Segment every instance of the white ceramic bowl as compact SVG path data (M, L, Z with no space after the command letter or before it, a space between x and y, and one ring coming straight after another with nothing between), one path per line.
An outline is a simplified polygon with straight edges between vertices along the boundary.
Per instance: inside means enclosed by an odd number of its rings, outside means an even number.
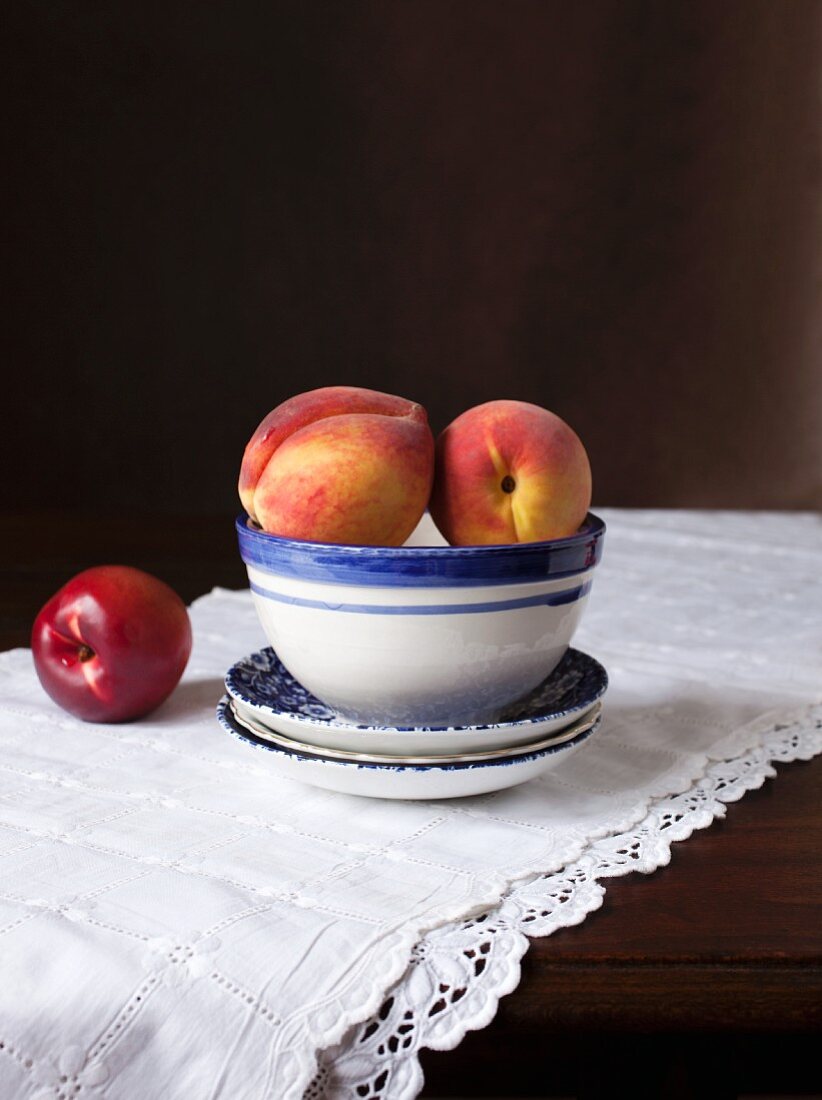
M280 538L260 531L244 516L237 520L239 546L264 632L285 667L304 686L347 721L392 725L471 724L493 721L502 708L527 694L549 675L567 649L588 599L594 569L601 556L605 524L591 513L579 531L566 539L503 546L455 547L444 545L407 545L399 548L335 545ZM439 537L428 519L431 543ZM426 538L425 528L415 533L415 542Z

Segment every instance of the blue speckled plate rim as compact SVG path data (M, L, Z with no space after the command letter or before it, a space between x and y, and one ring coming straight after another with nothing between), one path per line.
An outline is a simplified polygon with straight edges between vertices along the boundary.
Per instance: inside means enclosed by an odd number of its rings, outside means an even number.
M387 726L358 724L301 714L294 711L276 709L249 697L236 683L237 670L243 665L256 659L270 661L270 655L277 656L272 647L266 647L240 659L226 673L224 684L229 695L255 711L275 717L284 717L307 726L321 727L338 731L353 731L370 733L457 732L481 732L493 730L509 730L556 719L573 718L591 708L604 694L609 684L607 671L601 663L583 651L570 646L559 664L546 680L557 674L562 663L570 657L586 662L589 669L597 675L595 692L586 696L585 700L575 706L505 722L463 726ZM539 691L547 681L543 681L533 691ZM303 688L311 699L315 698ZM318 706L324 706L317 699Z
M550 745L533 753L513 756L502 754L498 758L477 762L452 763L447 765L426 764L422 765L375 763L342 761L324 756L320 753L302 753L269 743L258 738L235 722L231 713L231 701L229 695L224 695L216 707L216 717L221 726L234 737L256 748L275 753L299 762L320 763L345 769L366 769L378 771L415 773L431 771L457 771L493 767L509 767L534 761L579 745L599 729L603 720L601 713L590 728L584 730L576 737L556 745Z

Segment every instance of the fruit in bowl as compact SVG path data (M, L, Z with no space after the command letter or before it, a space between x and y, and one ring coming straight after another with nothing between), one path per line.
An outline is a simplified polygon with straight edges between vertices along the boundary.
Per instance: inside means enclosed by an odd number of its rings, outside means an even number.
M98 722L119 722L141 717L158 707L175 688L187 664L193 642L186 605L170 587L152 575L128 566L109 565L87 569L71 579L41 609L32 628L32 647L35 670L46 693L64 709L84 720Z
M434 442L423 406L400 397L357 387L335 386L305 392L281 403L264 418L250 439L243 456L238 489L246 512L264 531L284 537L329 543L400 546L415 528L428 503L433 476Z
M560 417L546 409L523 401L495 400L471 408L456 418L438 437L436 449L436 473L430 505L431 514L440 531L452 545L475 545L529 542L567 537L577 531L590 507L592 487L591 470L587 454L578 436Z
M566 651L588 600L593 571L601 556L605 524L589 512L592 479L586 453L576 434L555 414L523 402L500 401L478 406L457 418L440 437L431 513L440 530L423 513L432 483L433 442L422 407L399 397L346 387L333 387L297 396L279 406L261 423L245 450L239 492L249 515L236 520L240 549L262 627L282 663L301 684L347 720L396 726L470 724L492 721L504 707L527 694L548 676Z

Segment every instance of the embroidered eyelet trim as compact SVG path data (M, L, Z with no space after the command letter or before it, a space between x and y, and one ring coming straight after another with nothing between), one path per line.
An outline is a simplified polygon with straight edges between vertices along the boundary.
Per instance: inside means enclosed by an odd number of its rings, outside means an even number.
M534 877L514 886L499 906L477 917L432 929L413 947L404 976L389 991L379 1010L363 1023L352 1027L339 1044L320 1053L317 1072L303 1094L303 1100L342 1100L351 1096L368 1100L414 1100L424 1084L418 1056L423 1048L446 1050L457 1046L467 1032L488 1026L496 1013L499 999L517 988L521 959L528 949L530 937L544 936L579 923L602 904L606 889L601 880L634 872L648 873L670 862L671 846L726 815L726 806L775 775L773 763L807 760L822 751L822 704L793 721L773 724L761 734L760 742L739 758L712 763L703 776L681 793L652 800L645 817L628 831L594 840L576 860L555 873Z

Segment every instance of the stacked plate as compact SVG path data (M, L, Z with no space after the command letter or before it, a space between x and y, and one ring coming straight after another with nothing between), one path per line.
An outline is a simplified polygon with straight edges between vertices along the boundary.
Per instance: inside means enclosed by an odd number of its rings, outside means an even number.
M609 683L604 667L582 651L570 648L554 671L531 694L506 709L494 723L481 725L433 726L393 726L347 723L293 678L270 647L236 662L225 677L226 692L216 711L221 724L231 735L267 754L272 768L284 777L349 794L406 799L437 799L475 795L514 786L551 770L594 734L600 723L601 699Z

